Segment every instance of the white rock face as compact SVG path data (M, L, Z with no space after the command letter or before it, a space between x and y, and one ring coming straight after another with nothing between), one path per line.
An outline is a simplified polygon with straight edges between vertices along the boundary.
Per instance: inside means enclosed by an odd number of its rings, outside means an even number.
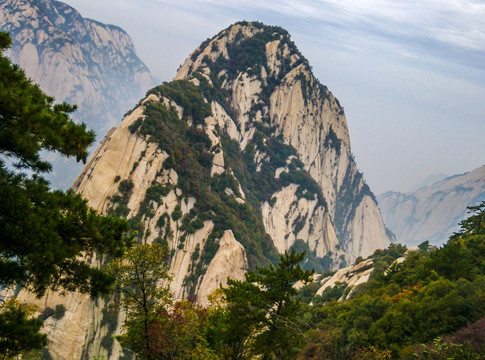
M393 237L386 229L375 200L359 172L351 154L347 122L342 108L335 97L315 79L308 66L304 61L296 65L301 58L301 54L292 54L282 35L279 40L270 41L266 45L267 69L262 67L261 76L238 73L233 81L227 81L226 74L217 74L224 77L223 88L231 93L232 119L222 107L212 103L214 115L221 127L226 129L230 137L238 142L243 151L256 132L252 122L261 122L266 116L275 128L275 136L281 136L285 143L294 147L305 168L319 185L326 202L326 215L323 208L316 208L314 204L295 204L295 188L284 189L274 194L276 201L272 206L267 202L262 204L263 221L266 230L271 236L280 254L286 250L300 237L321 256L331 251L335 255L338 247L343 250L348 264L358 256L369 256L375 249L386 247ZM205 64L204 56L214 61L220 56L227 58L230 52L231 41L238 33L253 36L264 30L250 24L246 25L237 24L222 32L203 48L196 49L178 71L175 79L192 79L193 72L201 68L205 77L210 80L211 67ZM272 74L280 75L285 57L295 67L282 77L280 84L275 87L269 98L269 103L263 104L261 100L265 80ZM306 218L304 229L295 234L290 230L298 216ZM262 163L267 160L267 156L258 150L254 158L258 164L256 171L260 171ZM251 110L259 101L260 109L251 115Z
M234 280L244 280L248 266L244 248L235 238L231 230L224 231L224 233L220 241L219 249L209 266L197 292L197 296L199 303L206 306L208 303L207 299L209 295L217 289L220 285L225 286L227 285L227 278L230 278Z
M333 275L320 280L320 284L322 285L316 294L321 295L327 289L332 288L339 283L342 284L346 284L351 290L348 294L347 298L351 296L352 293L352 289L359 285L367 282L373 270L373 259L369 259L361 262L359 264L343 268L339 270Z
M432 244L441 244L447 240L451 234L459 230L459 223L467 217L466 207L476 205L485 200L485 166L481 166L473 171L460 175L450 177L423 188L413 193L406 194L393 192L384 193L378 197L379 206L386 223L395 234L398 241L410 245L416 245L427 240Z
M87 359L102 353L108 359L118 359L122 353L119 343L114 340L109 350L100 345L104 337L110 338L115 333L120 333L124 313L118 313L108 307L103 299L92 300L89 295L84 295L77 293L69 293L64 296L54 292L50 291L43 297L38 299L33 295L22 290L18 296L19 299L37 306L39 315L47 311L56 311L56 307L62 307L65 311L64 315L58 319L54 316L48 317L44 322L43 332L47 334L49 341L48 350L50 356L54 359ZM111 317L118 321L113 330L109 331L109 326L101 324Z
M322 258L330 251L332 251L336 260L340 254L337 249L339 244L335 231L328 215L323 207L317 205L317 200L309 200L304 198L298 199L296 192L299 185L291 184L274 194L275 201L273 207L266 201L262 206L262 210L263 220L266 232L271 236L279 253L283 253L291 248L297 239L305 239L309 246L310 250L315 252L317 256ZM295 231L295 227L302 228ZM296 226L299 222L302 225Z
M144 64L138 59L131 39L123 30L115 26L102 24L92 20L83 18L75 9L63 3L49 0L28 1L6 0L0 4L0 30L9 32L13 39L11 56L41 88L58 101L66 101L78 105L81 113L94 117L99 121L108 117L109 121L101 125L87 121L90 126L104 133L118 122L122 112L128 110L152 84L150 73ZM79 120L91 120L87 116Z
M137 102L154 83L148 69L137 56L131 38L119 27L102 24L93 20L83 18L75 9L61 2L46 0L27 1L23 0L1 0L0 5L0 30L9 32L13 41L12 47L8 52L13 62L19 64L30 78L58 102L66 102L77 105L78 109L72 116L78 122L85 122L90 129L94 129L100 141L110 128L117 125L125 112ZM50 174L50 180L56 186L69 187L81 168L73 161L66 164L65 159L56 158L54 165L56 173Z
M243 279L245 271L258 261L288 250L297 242L305 244L316 258L333 260L332 268L351 262L358 256L366 256L377 248L387 246L390 240L370 191L365 184L351 155L347 125L342 109L333 95L314 78L307 63L282 34L263 47L268 64L258 64L235 73L233 69L219 69L214 75L208 63L229 58L233 46L246 37L255 36L265 30L250 23L236 25L222 32L203 48L197 49L179 70L176 79L188 81L203 88L219 82L221 96L205 99L213 112L204 119L184 118L193 131L204 131L207 136L207 152L213 163L206 162L209 181L205 191L211 192L210 205L203 203L204 211L200 209L202 194L184 193L183 169L163 164L176 150L157 145L155 134L147 135L133 127L145 120L144 109L147 105L159 106L183 117L185 108L164 96L151 94L126 116L120 125L110 131L73 185L73 189L84 196L94 208L102 213L119 212L138 223L141 241L166 243L170 250L171 290L176 300L193 296L200 304L207 304L207 296L220 286L226 284L227 278ZM117 359L119 355L114 349L111 353L100 345L107 326L101 326L101 308L77 294L67 311L84 314L87 326L72 330L68 356L52 350L55 359L68 358L72 354L90 355L102 355L109 359ZM244 227L261 231L261 244L245 240ZM216 213L223 200L238 216ZM62 343L62 323L47 331ZM264 187L266 193L257 193L262 183L250 182L253 176L273 185ZM56 306L47 298L42 300L43 307ZM272 88L269 83L277 78L281 81ZM179 158L184 162L184 156L195 156L189 151ZM148 198L154 188L158 196ZM237 227L234 223L240 220L245 223ZM164 122L163 115L155 121ZM83 306L75 309L76 301Z
M178 174L172 169L164 171L162 164L168 155L159 149L156 144L129 130L129 126L143 116L143 106L148 102L164 102L153 94L148 97L123 120L119 127L111 129L72 187L87 199L91 206L103 214L113 207L112 199L118 192L119 185L124 181L130 181L133 185L127 204L129 211L127 218L131 218L137 214L147 191L154 183L176 186L178 182ZM101 345L104 337L113 335L107 325L103 325L103 318L108 311L103 301L99 300L94 301L85 295L74 293L63 297L57 293L50 293L38 300L33 294L22 291L17 298L38 306L40 313L61 303L66 309L66 316L58 321L48 317L45 330L50 339L49 352L53 359L83 359L87 356L103 355L108 359L118 359L121 353L119 345L115 341L112 349L106 349ZM175 299L183 299L189 295L185 280L192 270L194 253L202 252L214 225L212 221L205 221L203 227L192 234L187 234L180 230L181 220L173 221L169 217L179 205L183 215L188 214L197 200L191 197L182 198L180 189L176 188L156 202L152 202L154 217L141 219L146 230L145 241L151 242L160 237L165 237L173 253L170 263L170 273L172 277L170 289ZM207 305L207 296L221 285L225 285L228 277L242 281L248 266L244 248L235 238L231 230L226 230L219 241L219 247L197 287L197 299L200 304ZM123 313L116 315L118 321L114 331L120 333ZM166 226L161 228L156 224L162 216L166 216ZM214 124L208 119L206 123L206 131L212 129ZM90 259L91 264L98 264L95 259ZM70 324L75 319L76 325Z

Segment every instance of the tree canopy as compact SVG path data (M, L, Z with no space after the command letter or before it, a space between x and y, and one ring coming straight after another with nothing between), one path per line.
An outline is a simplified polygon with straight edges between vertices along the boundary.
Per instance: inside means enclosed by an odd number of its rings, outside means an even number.
M214 324L208 334L209 342L218 353L225 359L244 359L259 355L263 359L290 359L294 357L302 343L302 336L297 318L299 302L294 284L299 281L306 283L311 281L312 272L302 270L300 263L305 257L305 253L298 254L293 251L282 255L276 268L272 265L257 268L257 272L250 271L246 272L246 281L228 280L228 287L223 289L224 296L227 306L211 319Z
M12 43L8 34L0 31L0 200L0 278L0 283L3 287L20 284L26 286L40 296L49 288L88 292L94 295L107 290L113 279L104 272L89 265L82 257L96 251L102 254L119 256L129 241L122 236L129 228L124 220L101 216L89 207L86 201L72 192L50 191L48 182L42 178L41 174L51 169L51 165L40 157L41 150L53 150L64 156L86 161L88 147L95 139L93 132L87 130L85 124L75 124L69 117L76 107L65 103L57 104L26 76L23 70L13 63L2 53Z
M474 338L483 339L485 314L485 237L482 226L485 213L485 201L481 205L469 207L471 216L462 222L462 230L450 237L449 241L440 248L430 247L428 242L421 243L419 250L408 253L402 262L394 261L405 252L394 243L386 250L378 250L371 256L374 261L374 270L368 282L360 286L347 301L328 300L302 309L301 316L312 320L307 329L306 336L310 340L297 359L323 358L336 360L353 358L385 359L392 355L392 359L485 359L485 349L482 343ZM464 334L458 338L458 330ZM429 344L423 347L419 344Z

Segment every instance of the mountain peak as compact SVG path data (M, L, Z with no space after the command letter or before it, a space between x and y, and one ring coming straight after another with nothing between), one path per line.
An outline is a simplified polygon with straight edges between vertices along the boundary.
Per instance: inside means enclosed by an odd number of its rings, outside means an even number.
M207 39L193 52L179 71L176 78L189 77L191 73L196 72L201 68L216 71L223 68L226 72L229 79L242 72L246 72L250 75L269 76L281 78L294 68L301 64L306 64L305 69L309 71L308 62L301 54L291 39L289 33L281 27L273 26L268 26L258 22L239 22L222 31L211 39Z
M109 132L73 186L99 212L127 217L142 243L161 242L170 248L171 291L176 298L194 297L202 304L207 304L207 295L224 284L228 277L242 279L246 270L273 263L286 251L306 252L305 268L320 271L340 268L389 244L391 238L383 223L373 195L358 170L350 150L350 142L345 114L337 100L313 75L307 62L283 29L256 23L241 22L232 26L205 42L192 53L179 70L175 80L153 88L125 117L118 127ZM101 331L93 331L93 339L81 344L99 344ZM69 322L56 322L57 334L69 326Z
M125 31L116 26L103 24L97 21L84 18L77 10L62 2L50 0L29 1L3 0L0 4L0 30L9 32L12 39L12 46L8 53L13 62L19 64L26 72L48 95L52 96L59 102L66 102L77 105L78 109L73 115L74 121L86 123L89 128L95 130L100 139L111 127L115 126L126 111L144 95L146 91L153 83L149 70L137 56L132 40ZM74 179L73 175L82 169L74 160L66 163L65 159L54 159L54 172L50 174L50 181L56 187L68 188Z

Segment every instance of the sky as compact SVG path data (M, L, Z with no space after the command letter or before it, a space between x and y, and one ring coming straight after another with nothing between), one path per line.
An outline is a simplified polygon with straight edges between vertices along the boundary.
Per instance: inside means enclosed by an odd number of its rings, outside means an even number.
M235 22L245 20L280 26L288 30L297 46L313 67L314 74L339 100L344 107L349 127L352 150L360 170L374 193L379 194L390 190L408 192L425 179L436 174L454 175L470 171L485 164L485 0L225 0L65 0L85 17L120 26L132 37L139 56L159 82L171 80L182 63L199 44Z

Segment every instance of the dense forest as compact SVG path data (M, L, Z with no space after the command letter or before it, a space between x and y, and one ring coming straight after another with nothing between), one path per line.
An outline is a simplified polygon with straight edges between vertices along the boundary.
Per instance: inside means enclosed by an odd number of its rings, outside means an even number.
M369 281L358 288L350 300L338 303L339 294L329 299L314 299L315 306L306 305L301 307L301 317L307 320L307 338L309 342L299 356L300 359L346 359L350 358L367 359L479 359L483 358L485 336L485 202L478 206L469 208L471 216L461 223L462 230L452 236L442 248L431 247L427 242L422 243L417 251L408 251L404 261L395 261L407 251L405 247L394 244L385 250L378 250L371 256L374 260L374 269Z

